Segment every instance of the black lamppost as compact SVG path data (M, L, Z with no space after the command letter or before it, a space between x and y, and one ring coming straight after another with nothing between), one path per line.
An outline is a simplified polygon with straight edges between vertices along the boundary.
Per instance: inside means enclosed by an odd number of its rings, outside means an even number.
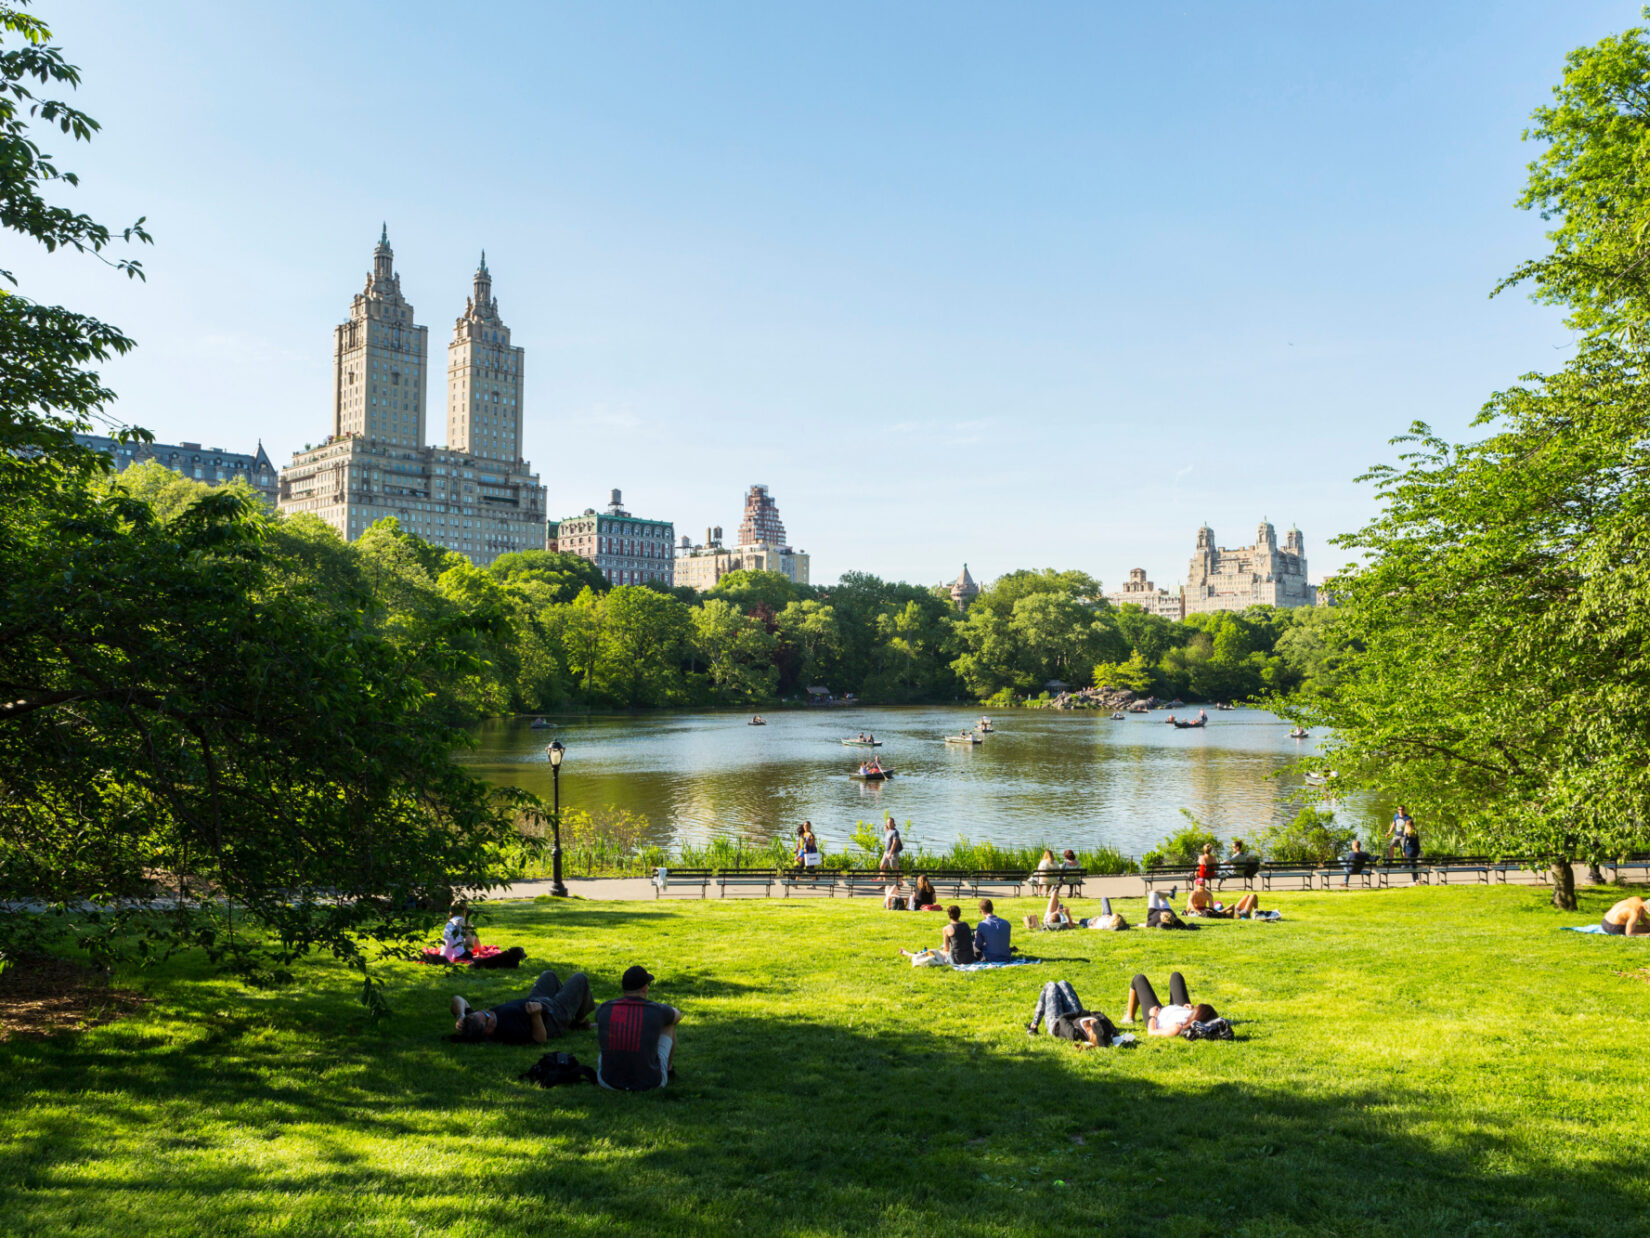
M559 740L554 740L545 749L553 773L553 871L552 896L567 897L568 893L562 878L562 852L559 828L559 772L564 756L565 748Z

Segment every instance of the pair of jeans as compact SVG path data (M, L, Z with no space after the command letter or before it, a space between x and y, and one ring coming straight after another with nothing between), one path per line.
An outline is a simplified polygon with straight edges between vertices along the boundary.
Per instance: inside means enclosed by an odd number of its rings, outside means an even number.
M1131 982L1142 1015L1149 1015L1153 1007L1160 1007L1165 1004L1159 999L1147 977L1143 974L1136 974ZM1178 970L1170 975L1171 1005L1191 1005L1184 978Z
M573 973L563 985L552 970L545 970L536 980L526 998L539 1002L544 1010L543 1019L550 1036L560 1035L573 1024L586 1018L596 1010L587 976L581 972Z
M1035 1031L1044 1020L1052 1024L1053 1020L1061 1015L1080 1011L1084 1008L1069 981L1062 980L1057 982L1048 982L1042 988L1034 1014L1028 1025L1029 1030Z

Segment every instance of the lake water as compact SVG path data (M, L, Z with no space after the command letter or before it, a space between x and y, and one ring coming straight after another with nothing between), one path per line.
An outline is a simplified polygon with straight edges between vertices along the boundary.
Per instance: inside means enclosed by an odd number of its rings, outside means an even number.
M1185 822L1179 810L1188 809L1224 838L1253 834L1258 828L1293 816L1301 807L1304 778L1287 768L1314 745L1288 738L1289 723L1256 708L1213 713L1205 730L1176 730L1162 710L1114 722L1105 714L1018 710L992 715L997 729L975 748L945 745L943 736L973 725L980 712L959 706L898 708L824 708L770 713L767 727L747 726L750 715L719 712L553 719L554 729L531 729L526 719L495 721L476 729L477 747L462 759L479 775L550 797L551 777L543 749L555 737L567 747L561 778L562 805L598 810L613 806L641 813L651 823L651 840L666 845L720 835L758 840L789 835L807 817L832 851L842 850L857 820L878 821L886 810L900 822L908 843L943 849L960 835L1007 844L1081 848L1101 843L1138 856ZM875 753L899 772L886 784L863 784L847 777L872 750L843 747L839 740L862 730L885 742Z

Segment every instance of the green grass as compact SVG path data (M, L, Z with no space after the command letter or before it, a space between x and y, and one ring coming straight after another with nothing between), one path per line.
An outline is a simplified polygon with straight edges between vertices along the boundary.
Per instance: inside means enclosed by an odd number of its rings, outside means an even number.
M316 963L300 988L255 995L180 967L136 979L158 999L139 1016L76 1036L0 1044L0 1213L10 1234L168 1234L854 1234L1450 1235L1638 1233L1650 1208L1650 1089L1643 1064L1650 943L1555 932L1557 925L1595 920L1614 891L1585 891L1582 913L1552 912L1541 890L1514 888L1277 895L1283 924L1215 924L1195 933L1021 935L1022 946L1057 962L973 976L910 968L893 950L936 940L942 918L825 901L519 904L492 914L485 938L528 947L534 965L520 972L453 976L411 963L393 968L396 1015L381 1028L367 1024L340 969ZM482 1003L524 990L540 966L588 970L602 998L631 961L657 972L656 996L685 1008L677 1086L631 1097L583 1086L546 1092L514 1082L537 1050L447 1044L446 998L458 987ZM1116 1018L1130 974L1143 969L1163 986L1172 967L1237 1024L1235 1044L1162 1042L1087 1054L1022 1029L1041 983L1062 977ZM585 1032L556 1045L593 1060L594 1034Z

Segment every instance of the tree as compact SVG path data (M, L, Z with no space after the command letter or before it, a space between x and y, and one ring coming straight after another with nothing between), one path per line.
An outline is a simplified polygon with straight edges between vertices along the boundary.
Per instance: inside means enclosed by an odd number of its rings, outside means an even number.
M691 622L689 609L670 596L640 586L619 586L602 599L603 620L599 664L601 691L610 699L629 708L663 705L681 699L680 653L690 634Z
M693 615L693 643L696 651L706 664L709 683L718 700L731 703L759 701L771 697L778 680L778 672L772 661L778 641L760 620L744 614L730 602L710 597Z
M1650 689L1650 625L1642 602L1650 582L1650 477L1643 445L1650 437L1650 386L1637 355L1596 339L1559 375L1532 377L1491 401L1479 421L1495 430L1480 442L1454 447L1416 426L1402 467L1372 470L1385 509L1373 522L1337 542L1366 556L1365 565L1333 579L1343 655L1333 696L1295 694L1294 716L1333 728L1328 758L1345 781L1383 791L1464 837L1506 854L1530 854L1552 861L1557 905L1574 907L1571 861L1603 859L1650 843L1650 717L1641 705Z
M1096 665L1093 671L1093 682L1096 687L1120 689L1139 694L1147 693L1153 682L1152 668L1141 651L1137 649L1131 652L1127 660L1123 662L1103 662Z
M1636 346L1644 347L1643 327L1650 314L1650 180L1644 175L1646 142L1650 140L1650 44L1644 29L1635 28L1569 53L1561 83L1554 90L1555 103L1536 109L1524 138L1547 142L1546 150L1529 167L1529 178L1518 205L1554 222L1551 252L1520 265L1496 290L1524 283L1534 284L1534 299L1569 308L1568 324L1579 331L1631 336Z
M296 955L322 948L366 970L369 947L404 943L457 886L494 883L513 839L511 803L451 760L458 737L432 710L425 678L471 661L437 631L424 645L398 645L382 619L366 575L337 539L317 536L313 522L279 522L242 488L155 493L159 508L141 496L154 477L111 483L109 458L74 443L110 395L91 366L133 346L116 327L0 289L0 666L0 895L69 907L89 898L102 910L65 923L98 956L191 947L253 979L278 980ZM61 102L35 99L25 83L78 83L40 21L0 4L0 224L46 247L104 258L113 236L101 223L44 201L46 187L76 184L30 136L30 118L87 140L97 123ZM0 916L0 952L52 942L59 920L35 914ZM140 222L120 235L146 243ZM110 263L133 276L135 263Z

